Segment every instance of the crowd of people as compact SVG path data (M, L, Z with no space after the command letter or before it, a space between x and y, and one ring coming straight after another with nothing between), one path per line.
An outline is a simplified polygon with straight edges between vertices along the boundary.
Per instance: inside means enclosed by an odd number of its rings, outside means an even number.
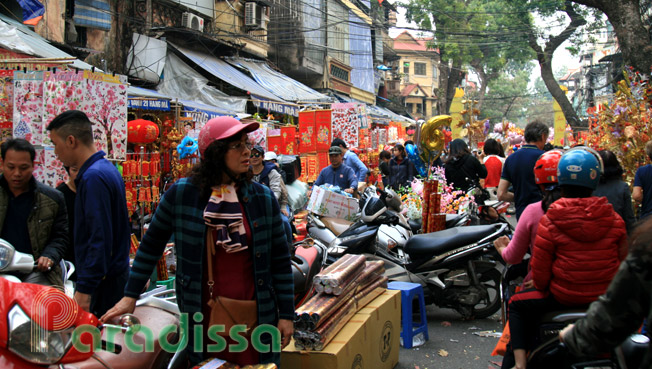
M132 312L169 240L174 239L177 258L177 302L182 313L201 314L206 319L195 321L205 330L218 318L220 309L237 309L258 323L277 326L284 347L293 333L293 286L290 257L293 234L286 178L275 153L250 144L247 134L258 128L258 123L243 123L231 117L211 118L199 132L200 163L164 193L130 267L129 259L130 227L123 180L117 169L94 146L91 121L80 111L66 111L55 118L47 127L57 156L67 169L70 179L55 190L34 179L35 148L24 139L9 139L0 146L3 172L0 178L0 237L11 243L18 251L34 255L37 264L34 272L19 276L25 282L62 287L62 259L74 261L76 268L74 300L84 309L107 321L116 316ZM612 347L641 325L644 318L651 314L649 272L652 217L652 164L641 166L636 173L632 193L622 177L623 171L615 154L607 149L598 152L582 146L567 150L544 150L549 130L543 123L534 120L524 128L525 144L506 158L501 143L488 138L481 151L472 151L463 139L454 139L436 165L441 165L451 187L464 191L477 187L486 188L491 198L514 203L518 222L513 238L501 237L493 244L508 264L530 263L520 292L512 296L508 306L511 340L503 368L525 368L539 316L550 310L572 307L589 308L588 316L560 335L573 352L592 353ZM369 180L370 170L342 139L335 138L328 152L330 165L322 169L313 186L330 185L357 197ZM403 145L399 143L379 155L377 186L396 189L407 187L418 174ZM251 345L243 352L221 353L219 357L241 365L279 362L279 353L257 353ZM204 360L209 354L203 350L189 353L191 364ZM631 201L642 204L637 224ZM652 142L646 143L646 156L652 162Z

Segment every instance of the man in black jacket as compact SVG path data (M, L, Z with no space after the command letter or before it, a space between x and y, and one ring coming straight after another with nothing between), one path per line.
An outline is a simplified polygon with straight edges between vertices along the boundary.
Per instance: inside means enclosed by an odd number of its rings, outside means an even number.
M18 276L23 282L47 285L63 286L62 272L59 264L68 246L68 226L67 213L63 195L58 191L39 182L33 177L35 149L29 142L23 139L9 139L3 143L0 149L2 160L3 173L0 177L0 237L12 244L17 251L33 255L37 263L35 272Z

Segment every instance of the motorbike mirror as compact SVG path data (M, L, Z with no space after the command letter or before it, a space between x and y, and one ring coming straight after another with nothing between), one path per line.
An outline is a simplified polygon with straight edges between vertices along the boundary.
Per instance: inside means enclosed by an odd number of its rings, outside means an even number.
M120 317L118 325L122 328L120 329L125 333L130 330L136 333L140 330L141 323L139 319L135 315L131 314L125 314Z

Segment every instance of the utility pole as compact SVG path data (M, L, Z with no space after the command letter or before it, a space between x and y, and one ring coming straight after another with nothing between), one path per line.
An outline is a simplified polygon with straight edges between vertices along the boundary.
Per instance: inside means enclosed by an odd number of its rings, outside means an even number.
M148 35L152 27L152 0L146 0L146 13L145 34Z

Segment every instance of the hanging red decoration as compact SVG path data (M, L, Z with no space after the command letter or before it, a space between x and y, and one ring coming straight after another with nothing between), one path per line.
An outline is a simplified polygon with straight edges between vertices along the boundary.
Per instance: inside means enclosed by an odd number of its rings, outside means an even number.
M142 119L137 119L128 122L128 136L127 138L129 143L145 144L155 142L159 135L159 128L157 124L151 121Z

